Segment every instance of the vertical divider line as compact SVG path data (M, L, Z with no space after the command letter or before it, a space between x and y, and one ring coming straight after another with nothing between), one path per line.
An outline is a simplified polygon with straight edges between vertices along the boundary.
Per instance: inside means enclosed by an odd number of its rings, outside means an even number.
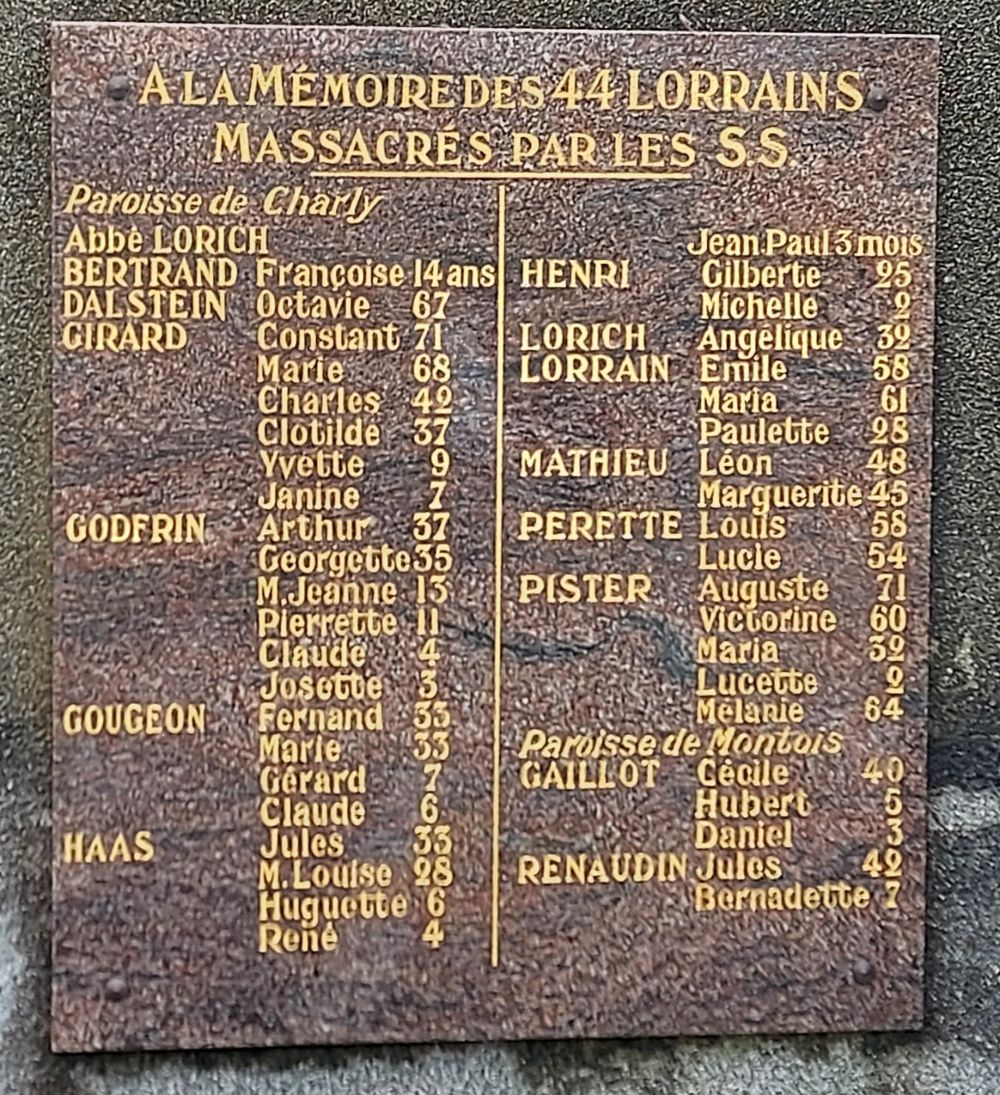
M495 968L499 963L500 927L500 801L502 669L503 571L503 527L505 363L506 277L506 185L501 183L498 187L497 220L497 293L495 465L494 586L493 701L492 841L491 872L492 897L491 910L490 964Z

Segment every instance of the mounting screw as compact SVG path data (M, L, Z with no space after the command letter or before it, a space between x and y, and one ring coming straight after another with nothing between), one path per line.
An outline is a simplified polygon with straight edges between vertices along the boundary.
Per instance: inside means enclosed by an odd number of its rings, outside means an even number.
M867 959L862 958L855 960L852 966L852 978L856 984L865 986L870 985L874 982L876 973L874 965Z
M124 999L128 994L128 986L124 977L116 975L109 978L105 985L105 998L111 1001L119 1001Z
M874 112L880 113L888 107L890 100L887 90L881 86L875 85L870 88L867 94L866 101L866 106Z
M130 90L131 82L128 76L121 74L116 74L111 77L107 83L106 92L109 98L115 101L121 101L125 99Z

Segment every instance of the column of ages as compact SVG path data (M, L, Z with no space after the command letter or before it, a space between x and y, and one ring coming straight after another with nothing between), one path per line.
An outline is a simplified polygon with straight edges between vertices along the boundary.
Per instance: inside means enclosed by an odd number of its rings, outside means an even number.
M486 587L485 575L474 575L468 561L486 550L488 530L469 527L470 493L486 491L483 437L472 435L474 451L469 452L470 418L474 423L476 393L469 390L476 345L485 355L490 347L498 288L493 219L486 211L480 233L417 232L406 268L404 319L401 326L407 410L406 461L415 471L407 474L406 491L412 570L413 635L401 651L412 673L406 716L406 754L415 776L409 816L409 853L418 937L434 953L470 926L461 915L461 892L469 893L469 854L478 855L480 867L489 855L488 831L474 831L474 849L456 847L463 834L457 823L469 809L460 778L478 739L487 740L488 726L470 715L468 667L460 636L470 616L470 601L486 608L477 591ZM447 183L435 183L409 191L415 209L427 198L442 208L447 202ZM484 197L489 208L492 188L461 187L454 194L462 203ZM486 678L471 681L474 692L487 692ZM489 784L484 770L482 790Z
M447 652L442 633L442 613L447 613L455 561L451 539L452 452L448 442L455 409L455 374L445 329L453 292L467 280L478 286L484 278L481 268L470 268L467 274L443 264L440 258L414 258L410 307L413 323L411 374L417 386L409 402L413 411L412 440L425 459L424 478L418 486L427 492L417 496L417 508L411 517L415 576L417 688L412 710L412 754L421 772L417 819L413 829L412 868L421 914L421 940L434 950L444 942L448 891L454 880L452 861L453 837L444 800L449 778L444 769L451 755L452 711L439 668Z
M871 507L867 561L876 583L868 618L867 656L877 675L864 700L864 719L875 726L881 741L894 736L905 713L907 634L909 619L908 563L910 440L910 384L913 373L913 336L911 320L914 303L914 278L911 259L924 251L921 237L910 237L902 247L900 236L887 239L880 251L894 256L875 259L874 272L879 324L870 368L877 398L867 425L870 453L866 465L872 479L868 495ZM882 880L885 908L897 910L904 871L904 781L907 774L905 762L888 747L873 754L865 763L862 775L881 795L883 831L864 857L862 869L869 877Z

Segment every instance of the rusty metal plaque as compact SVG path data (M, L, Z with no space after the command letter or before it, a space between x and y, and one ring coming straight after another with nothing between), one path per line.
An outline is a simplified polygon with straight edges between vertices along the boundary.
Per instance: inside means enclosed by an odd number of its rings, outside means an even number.
M937 48L928 38L359 28L57 24L53 30L54 839L53 1046L65 1050L910 1028L921 1024Z

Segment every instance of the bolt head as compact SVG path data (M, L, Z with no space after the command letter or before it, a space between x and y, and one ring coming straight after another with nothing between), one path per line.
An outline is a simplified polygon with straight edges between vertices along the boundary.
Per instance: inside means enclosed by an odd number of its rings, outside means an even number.
M128 76L121 74L112 75L108 81L106 91L108 97L115 101L121 101L125 99L129 92L131 86L131 82Z
M104 995L109 1001L119 1001L125 998L128 994L128 986L125 978L119 975L114 975L106 981Z
M866 99L866 106L871 110L877 113L884 111L889 105L890 100L888 92L885 88L876 85L871 87L868 91Z
M868 959L860 958L855 960L852 966L852 978L856 984L864 986L870 985L875 981L876 971L874 965Z

